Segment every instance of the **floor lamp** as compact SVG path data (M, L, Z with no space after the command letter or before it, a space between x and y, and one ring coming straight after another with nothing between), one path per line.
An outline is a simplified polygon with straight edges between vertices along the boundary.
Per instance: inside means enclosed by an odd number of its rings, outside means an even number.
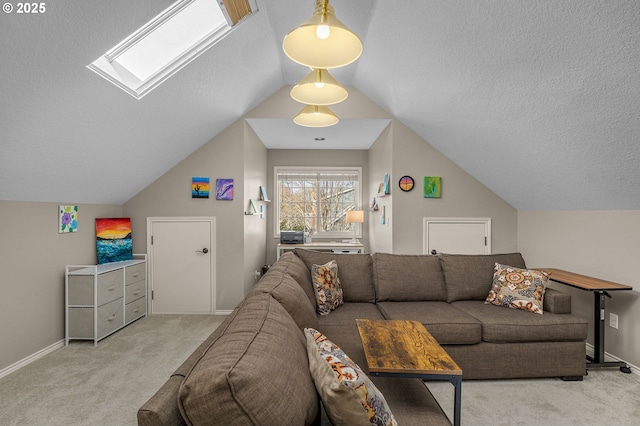
M360 210L351 210L346 212L346 223L364 223L364 211ZM357 234L357 229L354 224L354 235L350 243L358 243Z

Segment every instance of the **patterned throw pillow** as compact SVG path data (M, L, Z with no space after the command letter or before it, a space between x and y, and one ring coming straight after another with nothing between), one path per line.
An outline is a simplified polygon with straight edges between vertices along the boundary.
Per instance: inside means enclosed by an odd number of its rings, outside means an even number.
M310 370L328 416L334 425L365 425L396 426L397 423L384 397L357 364L350 359L341 349L321 333L312 328L305 328L305 333Z
M522 269L495 263L493 281L492 287L484 303L529 311L534 313L543 314L543 302L545 290L548 280L548 276L545 272L541 271Z
M338 275L338 267L336 261L333 260L323 265L312 265L312 279L317 305L317 312L321 315L327 315L344 303L343 300L343 292Z

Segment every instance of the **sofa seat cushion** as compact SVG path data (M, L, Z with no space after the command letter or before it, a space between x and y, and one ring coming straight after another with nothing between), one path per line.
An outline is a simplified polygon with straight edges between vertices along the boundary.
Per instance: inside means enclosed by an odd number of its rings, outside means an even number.
M510 253L508 254L476 255L462 255L444 254L440 255L444 275L447 288L447 301L450 302L461 300L485 300L491 288L493 280L495 262L519 268L526 268L525 262L520 253Z
M468 314L445 302L427 301L420 302L379 302L378 306L385 318L389 319L419 321L440 344L476 344L482 340L482 324L479 320Z
M370 254L341 254L321 252L314 251L296 248L295 253L305 264L310 271L314 264L321 265L325 264L333 260L337 262L345 302L364 302L375 303L375 292L373 280L372 260Z
M309 373L305 339L302 332L286 311L270 294L257 292L247 296L223 334L214 341L189 372L180 387L178 403L183 417L188 424L209 425L217 424L232 425L244 424L263 425L286 424L309 425L316 421L319 413L319 401L314 383Z
M369 303L345 303L337 308L329 315L317 316L318 326L318 330L322 332L322 327L326 325L337 325L344 326L351 325L355 326L355 320L360 318L375 319L385 319L376 305L377 304Z
M447 293L439 256L428 255L406 255L382 253L374 253L372 257L377 301L446 301Z
M501 343L534 342L559 341L586 341L588 330L587 321L575 315L546 313L542 315L533 315L527 312L511 309L505 309L499 306L487 304L481 301L461 301L451 304L457 308L476 318L482 322L482 340L486 342Z

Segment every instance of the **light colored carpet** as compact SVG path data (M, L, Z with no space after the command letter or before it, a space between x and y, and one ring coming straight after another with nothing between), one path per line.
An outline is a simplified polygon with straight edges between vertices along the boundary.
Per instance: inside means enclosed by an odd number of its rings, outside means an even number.
M0 380L0 425L136 425L136 410L166 381L169 376L206 337L221 323L224 317L199 315L189 316L154 315L140 320L102 341L94 348L92 343L76 341L30 364ZM471 381L463 381L462 402L462 425L635 425L640 424L640 375L624 374L616 369L591 370L582 382L564 382L558 379ZM453 386L446 382L430 382L426 384L451 419L453 411Z

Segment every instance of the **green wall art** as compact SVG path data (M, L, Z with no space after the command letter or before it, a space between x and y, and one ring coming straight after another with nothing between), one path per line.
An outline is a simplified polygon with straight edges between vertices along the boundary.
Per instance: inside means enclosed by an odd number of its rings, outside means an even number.
M441 177L437 177L425 176L424 179L424 198L441 198Z

